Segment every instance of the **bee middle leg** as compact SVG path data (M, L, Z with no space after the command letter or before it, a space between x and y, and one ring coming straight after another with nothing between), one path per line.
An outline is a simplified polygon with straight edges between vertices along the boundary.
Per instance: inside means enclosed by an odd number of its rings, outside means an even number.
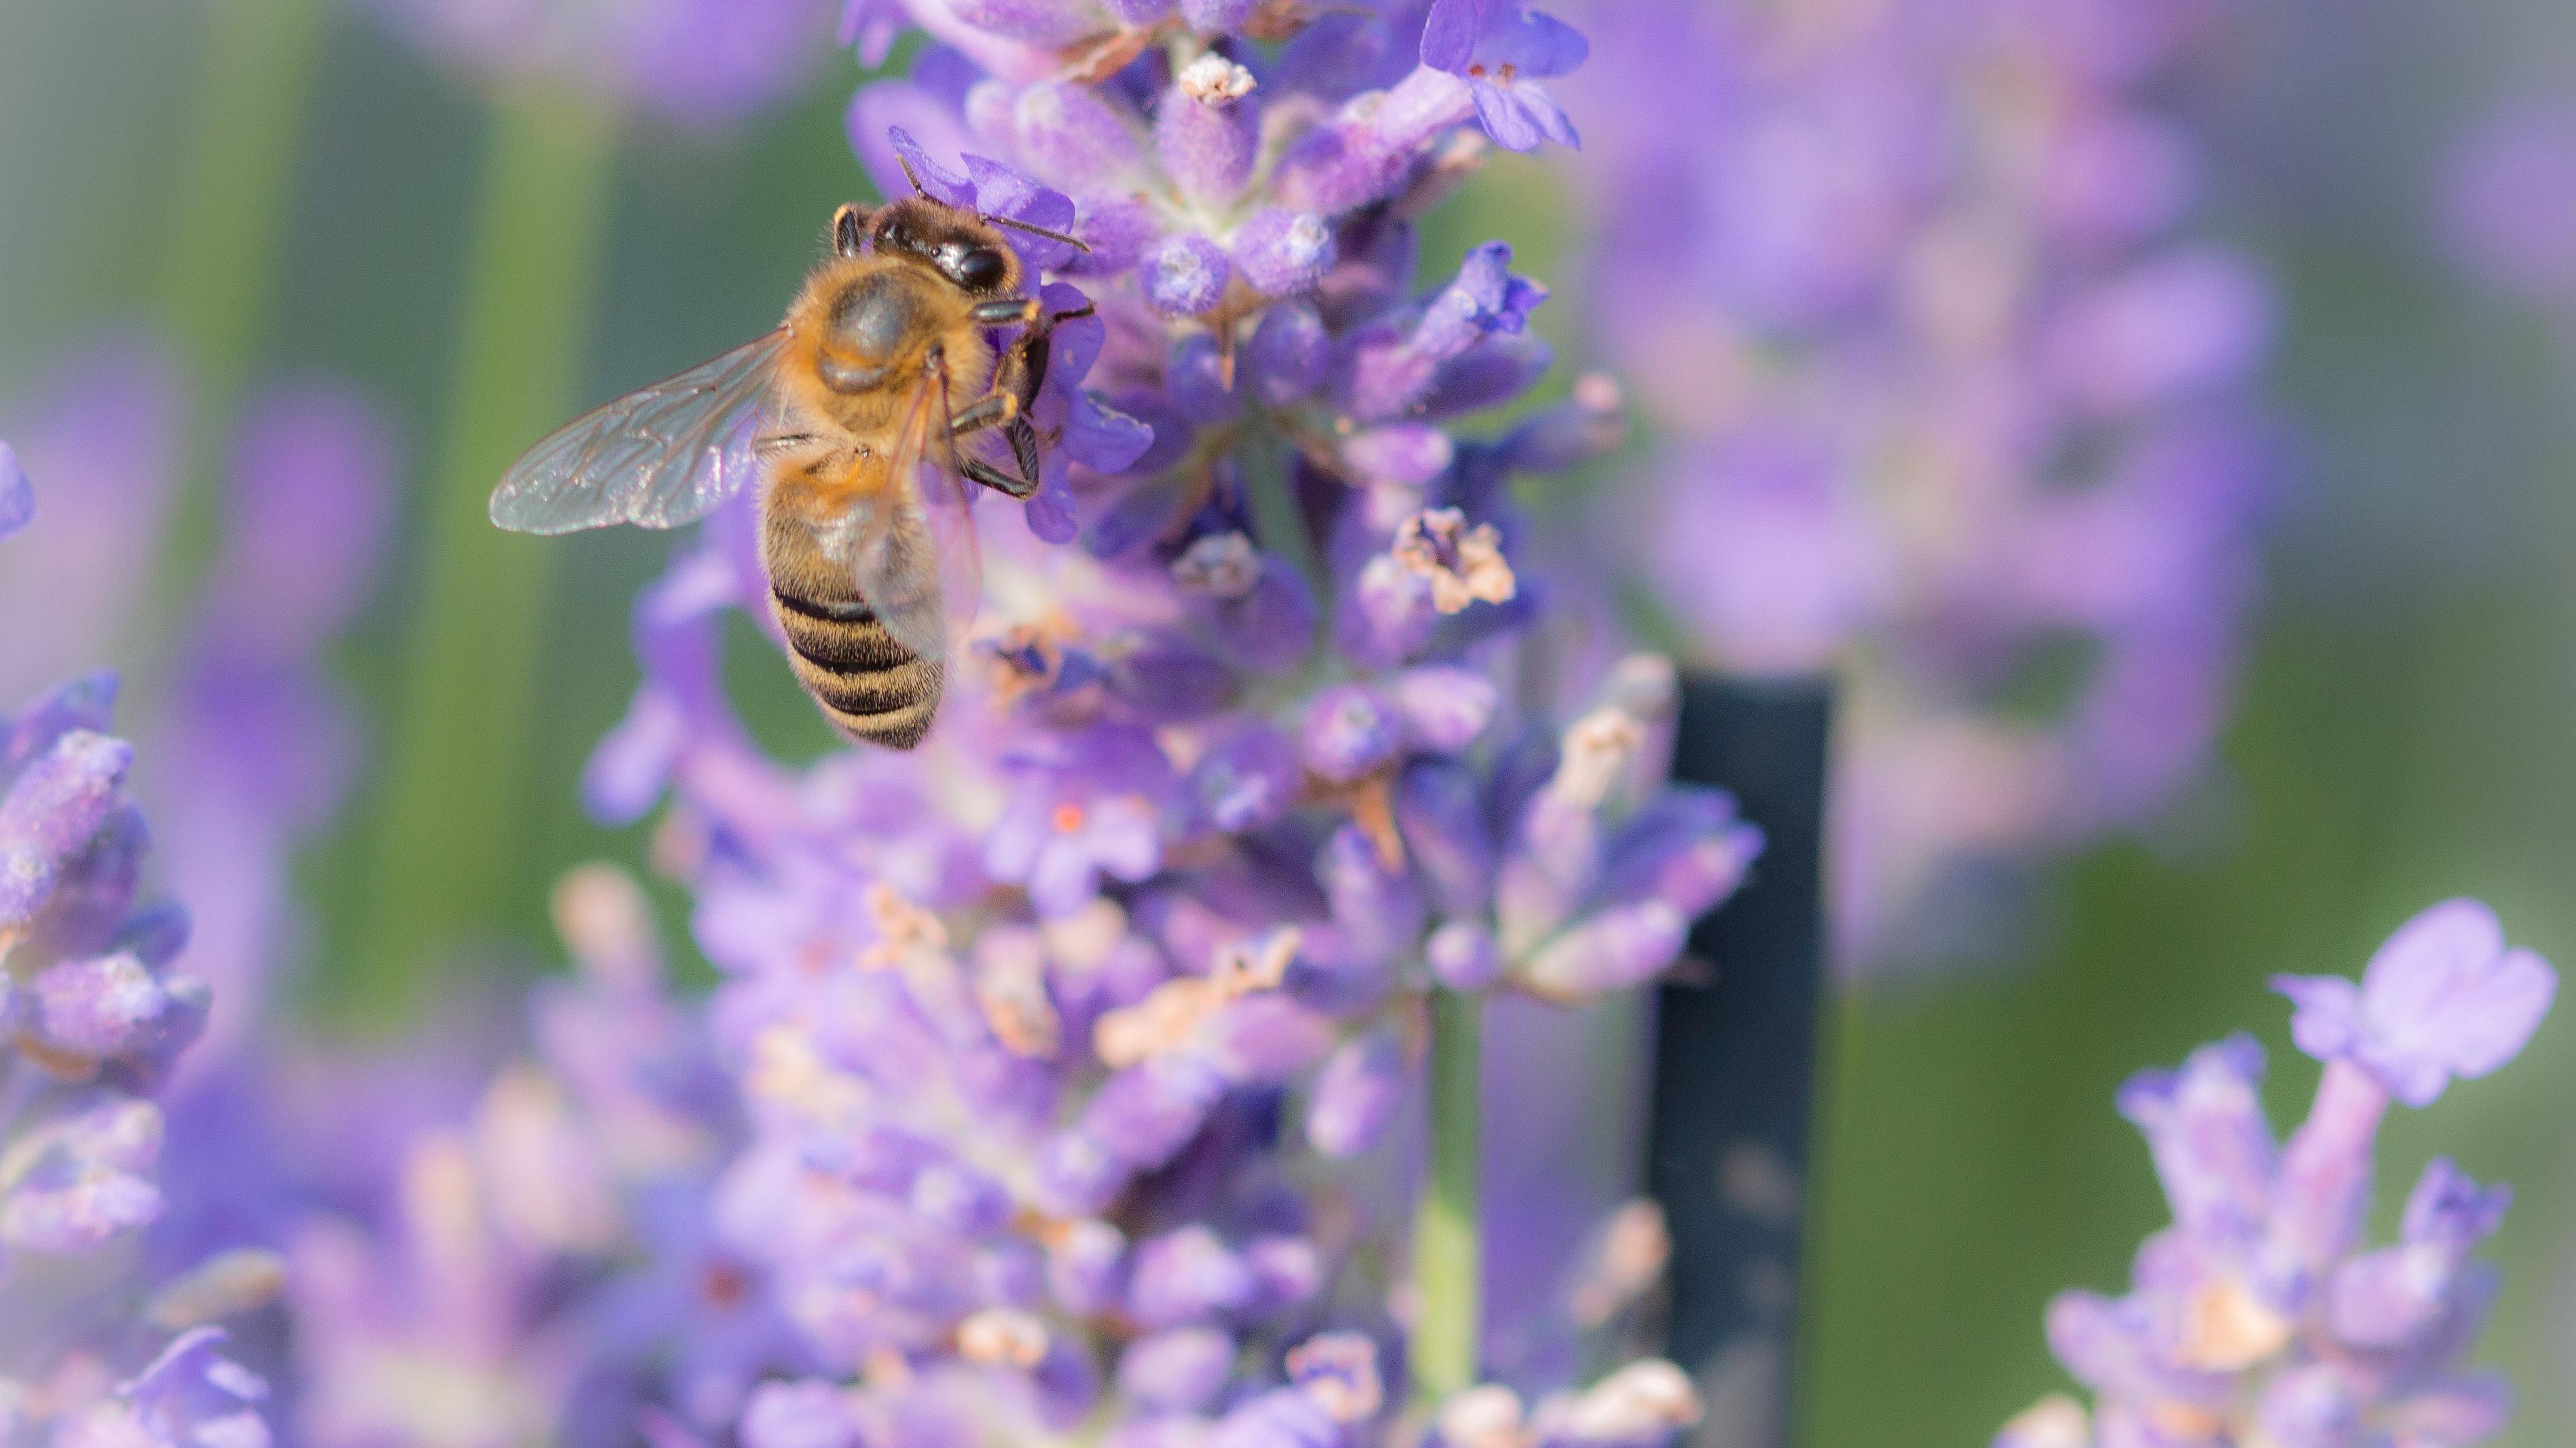
M1024 333L1000 356L994 379L995 391L1008 391L1019 399L1019 413L1005 424L1004 433L1022 477L1035 479L1040 471L1039 438L1027 415L1043 385L1051 356L1051 332L1058 324L1094 315L1096 309L1089 303L1075 309L1049 314L1034 310L1033 298Z

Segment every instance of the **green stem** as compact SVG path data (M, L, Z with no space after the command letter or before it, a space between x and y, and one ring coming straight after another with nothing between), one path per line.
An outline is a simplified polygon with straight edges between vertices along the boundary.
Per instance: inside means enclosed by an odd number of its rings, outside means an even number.
M168 327L190 370L200 425L192 429L192 457L163 535L156 585L164 604L152 616L176 617L209 553L220 509L214 484L220 441L236 395L250 370L280 271L279 254L299 146L307 120L328 9L323 0L221 0L207 7L198 102L174 198L157 221L156 250L165 268L158 283Z
M1261 543L1295 567L1322 599L1329 596L1317 550L1295 492L1295 474L1286 442L1265 427L1252 427L1242 431L1237 452L1254 527Z
M400 1019L415 1001L419 969L501 912L526 849L527 813L521 806L530 774L554 543L496 531L485 513L490 488L520 451L568 418L590 332L610 199L614 137L608 117L565 96L523 94L497 106L469 274L457 381L426 518L427 539L407 664L391 717L383 789L362 858L352 956L331 994L379 1019Z
M1481 997L1440 988L1433 994L1430 1071L1432 1152L1430 1177L1415 1220L1414 1267L1418 1315L1412 1336L1410 1367L1418 1398L1433 1403L1476 1384L1479 1373L1478 1341L1481 1307L1480 1146L1481 1114Z

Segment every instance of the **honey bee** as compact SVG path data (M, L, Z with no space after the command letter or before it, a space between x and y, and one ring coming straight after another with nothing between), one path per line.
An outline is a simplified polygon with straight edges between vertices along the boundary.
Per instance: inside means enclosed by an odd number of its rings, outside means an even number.
M947 660L974 608L978 579L970 484L1026 500L1040 477L1040 438L1027 413L1046 375L1051 329L1092 309L1047 314L1037 296L1020 296L1023 268L998 228L1007 227L1082 247L1072 236L946 204L924 193L915 179L914 193L873 210L844 204L832 218L830 254L812 270L779 328L688 371L610 402L541 440L509 469L490 498L490 518L505 530L549 535L624 523L659 529L695 522L760 474L758 533L773 615L786 638L796 679L846 738L909 750L927 734L942 695ZM1015 471L973 454L971 444L998 430ZM1018 329L997 355L987 330ZM956 405L960 384L981 393Z

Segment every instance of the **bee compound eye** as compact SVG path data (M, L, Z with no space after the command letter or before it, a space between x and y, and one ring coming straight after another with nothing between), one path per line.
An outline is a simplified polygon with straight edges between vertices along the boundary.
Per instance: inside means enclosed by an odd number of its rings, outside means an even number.
M958 260L953 272L957 281L967 287L980 290L995 287L1002 281L1007 269L1006 261L998 251L989 247L977 247L967 251Z

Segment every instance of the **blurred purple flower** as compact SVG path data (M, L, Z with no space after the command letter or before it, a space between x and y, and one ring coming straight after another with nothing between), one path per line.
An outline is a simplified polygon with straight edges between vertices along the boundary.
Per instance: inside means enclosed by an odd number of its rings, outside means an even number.
M704 129L739 121L792 95L833 38L834 0L666 0L604 5L565 0L369 0L386 22L432 57L488 84L537 78L567 84L682 127ZM855 5L840 21L850 40L891 34Z
M1997 920L1964 919L1958 902L1997 895L1943 885L2022 873L2036 857L2148 824L2205 773L2227 713L2239 621L2252 598L2274 464L2253 385L2276 326L2269 285L2249 260L2194 233L2198 144L2168 98L2205 64L2221 28L2182 21L2187 6L2148 4L2101 28L2041 4L1898 0L1823 28L1754 7L1673 3L1570 6L1591 41L1586 66L1551 88L1587 118L1587 151L1565 180L1608 225L1595 253L1587 319L1594 355L1613 365L1661 439L1653 454L1600 496L1589 551L1642 571L1698 665L1750 675L1832 672L1844 682L1831 826L1837 956L1854 970L1987 952Z
M2451 1073L2485 1074L2516 1055L2547 1006L2556 975L2537 955L2506 949L2491 911L2473 901L2446 901L2417 916L2380 947L2359 987L2339 978L2300 978L2284 988L2300 1003L2299 1045L2329 1063L2309 1117L2278 1152L2260 1106L2262 1050L2242 1035L2195 1052L2178 1072L2144 1072L2121 1090L2120 1107L2147 1136L2175 1221L2141 1247L2126 1297L2067 1291L2048 1308L2050 1347L2096 1398L2092 1411L2064 1397L2046 1400L1998 1434L1998 1448L2110 1448L2131 1443L2260 1441L2316 1445L2422 1441L2469 1445L2503 1430L2511 1396L2499 1378L2462 1369L2495 1291L2494 1271L2469 1256L2499 1226L2511 1193L2475 1184L2446 1159L2432 1161L2409 1197L2395 1246L2357 1251L2379 1121L2393 1093L2413 1106L2432 1102Z

